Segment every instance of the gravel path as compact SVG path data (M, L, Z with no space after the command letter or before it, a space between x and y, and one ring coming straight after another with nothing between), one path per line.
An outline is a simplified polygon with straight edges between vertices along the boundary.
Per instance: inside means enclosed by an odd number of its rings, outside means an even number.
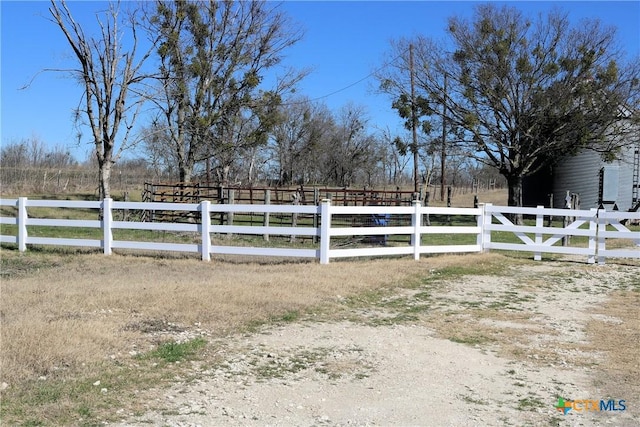
M638 267L590 266L561 263L540 263L506 276L476 276L430 288L423 307L415 305L424 289L400 290L381 304L326 321L308 320L267 328L258 333L215 343L222 361L212 368L194 363L198 381L178 381L169 389L157 391L148 411L116 426L350 426L398 425L445 426L511 425L624 426L640 425L640 412L628 401L629 410L618 413L562 413L553 408L559 396L569 399L605 399L593 381L600 364L606 363L606 355L591 348L585 327L590 320L616 325L622 321L597 311L612 293L636 277ZM398 306L407 319L397 321ZM406 313L419 313L407 318ZM610 396L621 400L626 396Z

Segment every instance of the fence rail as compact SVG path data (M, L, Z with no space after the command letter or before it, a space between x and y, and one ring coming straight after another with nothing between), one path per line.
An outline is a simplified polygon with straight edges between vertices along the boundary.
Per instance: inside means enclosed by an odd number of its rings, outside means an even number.
M239 204L287 204L295 200L297 204L310 205L319 205L322 199L329 198L337 205L365 206L371 203L398 206L410 205L416 195L413 191L396 189L339 188L333 187L317 186L277 187L249 187L214 185L210 185L199 183L156 183L144 182L143 201L153 202L158 201L167 202L198 203L203 200L208 200L214 203L227 204L231 202Z
M485 206L485 216L484 225L485 235L484 248L490 249L534 252L534 259L540 260L542 252L549 253L584 255L588 256L588 262L593 264L596 254L597 221L599 213L596 209L586 210L546 209L541 206L534 208L501 207L489 205ZM535 216L535 225L531 226L514 225L504 214L523 214ZM555 246L560 240L571 236L588 237L588 247L562 246ZM511 232L519 239L518 243L491 242L491 231L500 232ZM565 218L562 228L543 226L545 216L549 217L556 216ZM607 215L606 211L600 211L600 215ZM585 224L589 224L587 229L581 229ZM492 223L495 218L499 222L496 224ZM533 240L527 233L533 234Z
M640 212L611 212L604 210L580 210L506 207L487 204L474 208L423 207L418 200L411 206L334 206L329 199L316 206L302 205L218 205L205 200L197 204L150 202L85 201L31 200L23 197L16 199L0 199L0 243L17 244L20 251L25 251L28 245L58 245L102 248L107 256L114 249L173 251L199 253L203 260L210 260L212 254L221 254L316 258L323 264L334 258L372 256L410 255L417 259L423 254L479 252L493 250L520 251L532 252L538 261L543 253L570 254L586 256L589 263L604 263L606 258L615 257L640 258L640 231L630 229L623 222L640 222ZM217 240L230 235L258 235L268 241L271 235L290 236L292 243L296 236L312 237L314 244L310 247L288 247L258 246L254 240L250 246L236 246L213 243L212 236ZM149 222L116 220L115 211L137 210L173 210L193 213L193 222ZM140 241L133 235L124 233L114 236L120 230L188 234L188 241ZM37 228L80 228L87 234L79 237L57 237L34 235ZM313 223L292 221L292 225L275 225L269 221L272 214L314 217ZM233 224L233 214L263 215L263 223L259 227ZM72 213L88 209L94 211L98 219L74 219ZM636 246L630 248L610 246L611 239L627 239ZM528 225L515 225L509 216L519 214L526 216ZM216 224L212 223L212 216L230 215L232 220ZM64 218L47 218L42 215L52 216L52 210L64 210ZM433 225L429 218L446 218L446 225ZM401 237L392 245L386 244L390 235ZM344 244L354 241L371 243L355 247ZM551 218L562 219L562 226L552 226ZM465 240L453 241L457 235L468 235ZM352 218L347 222L339 219L346 216Z

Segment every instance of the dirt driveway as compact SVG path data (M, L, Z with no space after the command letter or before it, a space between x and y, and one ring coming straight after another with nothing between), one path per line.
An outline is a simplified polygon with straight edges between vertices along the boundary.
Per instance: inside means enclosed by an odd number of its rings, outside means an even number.
M602 266L556 261L512 266L505 274L468 276L450 280L438 271L411 286L349 299L336 296L340 309L315 312L295 321L263 329L258 332L214 342L217 363L193 363L191 378L177 378L173 388L154 391L144 414L121 414L129 420L117 426L254 426L371 425L470 426L486 425L533 426L640 426L640 315L640 268L636 265L613 264ZM560 397L566 401L614 399L618 410L622 399L626 410L606 411L580 410L580 403L565 415L555 408Z

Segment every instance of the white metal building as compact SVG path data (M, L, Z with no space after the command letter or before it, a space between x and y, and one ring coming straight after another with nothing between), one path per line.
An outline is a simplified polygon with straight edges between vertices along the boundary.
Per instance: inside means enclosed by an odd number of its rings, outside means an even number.
M553 169L552 190L554 207L565 207L566 203L567 192L578 195L581 209L596 208L602 201L607 209L612 209L615 203L618 210L627 211L633 208L637 208L638 200L640 165L640 143L623 150L618 160L609 163L604 161L599 153L590 150L586 150L573 157L568 157L559 162Z

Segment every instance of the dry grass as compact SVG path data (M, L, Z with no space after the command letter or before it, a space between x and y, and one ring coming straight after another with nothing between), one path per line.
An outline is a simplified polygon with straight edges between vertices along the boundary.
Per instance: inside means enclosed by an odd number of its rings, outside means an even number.
M32 271L15 270L14 276L3 280L2 291L2 381L12 384L50 374L64 367L70 369L101 360L119 352L126 353L143 345L151 326L171 323L181 330L201 328L218 337L261 322L284 316L293 311L301 311L357 293L407 281L429 268L464 262L478 256L449 256L423 259L420 263L407 259L383 259L353 262L345 261L322 266L315 262L289 262L278 260L263 262L215 260L208 264L195 259L170 259L113 255L109 257L96 254L72 256L49 254L20 254L14 251L2 250L2 258L23 258ZM147 340L148 347L155 344L155 340Z
M428 266L429 260L417 263L411 260L375 260L364 262L335 262L325 267L313 262L236 262L216 260L208 264L194 259L164 259L149 257L86 255L73 256L71 260L53 255L21 254L3 249L2 258L42 257L39 262L27 261L32 270L27 272L16 270L17 274L2 281L2 288L2 381L15 385L27 380L79 369L84 365L101 361L113 355L148 349L157 344L157 338L150 333L170 323L176 331L203 329L218 337L256 324L336 300L336 298L406 280Z
M620 320L619 325L613 325L609 322L595 321L590 322L587 329L593 348L605 354L606 360L600 367L600 371L596 380L604 395L625 399L629 402L640 402L640 365L638 353L640 346L640 317L637 312L640 305L640 279L637 280L635 290L614 292L607 303L598 313Z
M196 259L141 256L104 255L70 252L34 251L24 254L5 249L1 252L3 276L0 315L2 326L2 345L0 349L2 394L2 416L6 423L28 425L54 425L77 425L114 416L112 408L119 407L131 412L141 410L144 391L161 386L181 369L172 365L163 370L138 356L149 353L163 343L204 337L213 343L214 338L250 330L264 322L296 320L302 314L319 313L353 295L408 283L433 267L462 264L485 258L481 255L428 257L419 262L408 259L380 259L354 262L344 261L322 266L315 262L295 262L279 260L233 259L216 259L208 264ZM210 353L206 363L216 363L213 344L204 351ZM100 394L101 387L108 387L109 394ZM101 386L94 387L95 380L101 380Z
M478 199L479 203L491 203L495 205L505 206L507 205L508 193L507 189L498 189L494 190L489 190L483 191L478 194ZM475 194L471 192L463 193L461 189L456 189L452 197L451 203L452 207L473 207L474 198ZM429 204L431 206L446 206L446 201L440 201L439 194L432 194Z

